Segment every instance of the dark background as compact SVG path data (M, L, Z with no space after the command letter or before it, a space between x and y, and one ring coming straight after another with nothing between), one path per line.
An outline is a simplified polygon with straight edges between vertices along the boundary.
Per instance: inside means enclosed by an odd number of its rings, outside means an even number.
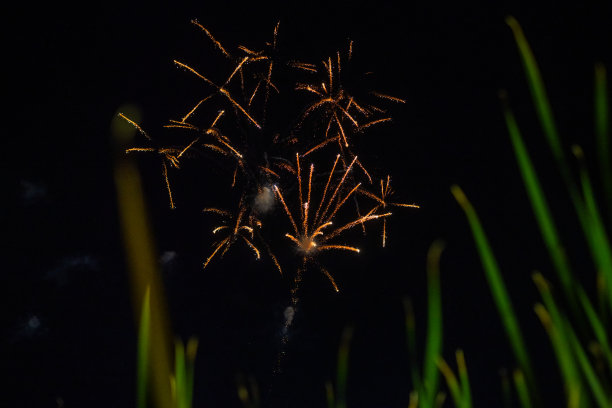
M489 234L522 321L546 395L562 395L547 340L531 308L538 298L529 276L535 268L554 278L517 171L497 96L499 89L506 90L552 203L573 264L581 266L587 286L594 276L564 191L538 126L515 44L503 17L512 13L522 25L541 68L566 147L579 142L593 159L592 92L594 62L601 61L612 68L610 4L589 3L566 8L552 1L538 3L502 2L492 5L391 4L383 2L284 5L199 3L187 6L137 6L133 4L29 7L8 16L5 55L8 112L4 122L6 193L6 267L1 275L3 364L9 379L0 398L21 402L20 406L134 406L136 336L120 234L111 162L110 124L119 107L129 102L142 110L141 125L149 131L180 115L197 100L202 82L173 66L172 59L200 58L201 72L212 72L219 58L206 38L188 21L195 17L229 49L241 44L255 48L271 38L273 27L280 20L279 45L291 54L315 64L353 40L364 71L375 71L379 90L407 99L407 104L393 107L394 123L380 128L359 146L360 157L367 157L378 176L392 174L396 201L420 203L420 210L397 210L389 221L388 247L380 249L379 226L368 227L368 236L354 235L363 251L360 255L337 253L325 260L341 289L338 295L314 267L305 277L299 308L291 332L283 373L272 375L280 344L284 310L288 303L288 277L281 278L269 262L255 262L247 248L237 247L202 271L201 264L211 251L211 221L199 213L202 207L223 204L224 191L176 177L176 210L170 212L158 160L139 158L175 333L184 339L195 334L200 340L196 372L195 406L238 406L237 377L254 379L265 407L324 407L325 381L334 378L337 346L344 326L354 327L349 370L348 401L349 407L406 407L410 387L402 305L404 296L413 298L421 336L424 332L426 291L425 262L428 246L438 237L447 243L442 259L445 357L452 360L455 348L465 349L476 405L495 406L501 404L500 368L512 368L512 359L483 274L464 215L450 193L450 185L459 183L475 206Z

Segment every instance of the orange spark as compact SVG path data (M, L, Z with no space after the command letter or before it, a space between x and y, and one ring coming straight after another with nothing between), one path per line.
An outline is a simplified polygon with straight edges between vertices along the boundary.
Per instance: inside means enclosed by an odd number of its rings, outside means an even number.
M146 148L132 148L126 149L126 153L135 152L154 152L160 154L162 157L162 173L168 192L171 209L175 209L172 193L168 176L168 171L166 161L170 163L174 167L178 169L179 167L179 162L178 157L180 156L182 149L172 148L157 148L150 147ZM118 115L136 128L142 135L146 137L148 141L153 142L152 138L135 122L124 115L124 114L120 113Z
M370 211L374 212L381 208L384 209L388 206L392 206L412 208L420 208L420 206L415 204L409 204L390 202L387 201L390 196L394 193L390 185L390 176L388 175L385 183L381 178L380 183L380 197L366 190L360 189L359 188L358 192L368 197L374 199L378 204ZM387 234L386 229L386 217L383 221L382 246L385 247L386 245Z
M231 57L229 53L224 49L220 42L216 40L208 30L195 19L194 19L190 21L192 22L191 23L197 26L204 31L207 36L212 40L214 44L226 57L231 59Z
M215 208L205 208L202 212L211 212L220 215L224 218L224 224L213 229L213 235L220 231L227 231L230 233L224 238L215 244L215 248L210 256L206 260L203 265L204 269L218 252L222 250L220 257L223 257L230 247L235 243L238 238L242 239L255 253L256 259L260 259L260 252L256 246L252 243L254 228L250 225L256 224L254 216L247 217L249 224L243 224L242 222L245 217L246 207L243 200L241 200L237 214L235 216L228 211Z
M217 89L218 92L226 97L234 107L235 107L243 114L259 129L261 129L261 127L257 121L249 115L245 109L237 102L233 98L227 90L223 86L219 86L189 66L174 59L174 63L179 66L188 70L197 76L202 79L210 85Z

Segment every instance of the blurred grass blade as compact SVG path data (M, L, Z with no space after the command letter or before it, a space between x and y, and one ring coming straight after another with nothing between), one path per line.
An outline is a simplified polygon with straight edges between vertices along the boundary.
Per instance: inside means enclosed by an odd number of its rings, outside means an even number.
M536 111L547 141L559 168L562 176L569 190L577 210L581 212L579 199L575 185L562 147L552 111L539 68L529 44L518 21L513 16L508 16L505 21L511 29L519 51Z
M606 331L604 325L597 315L593 306L584 291L582 287L578 287L577 292L578 298L581 304L597 340L609 367L612 368L612 352Z
M146 408L146 400L148 376L148 365L150 329L150 288L147 288L142 303L141 316L139 325L138 338L137 363L137 408Z
M463 408L462 399L462 393L457 378L450 367L442 357L437 360L437 364L440 371L445 379L455 406L455 407L459 408Z
M338 356L337 377L336 404L336 408L346 408L346 397L347 383L348 365L350 345L353 333L353 327L348 327L343 330Z
M502 100L503 112L509 134L523 181L535 216L537 222L549 254L562 285L565 294L570 301L575 304L573 288L573 278L566 257L563 247L558 237L559 236L546 199L543 192L534 167L530 158L514 116L507 104L504 95L502 94Z
M541 125L554 156L558 163L564 177L569 177L569 171L561 145L555 122L543 82L538 66L530 46L518 21L513 16L507 16L506 22L512 30L523 64L532 96Z
M570 344L572 348L588 385L599 407L604 408L612 407L612 398L606 395L604 388L599 379L587 355L577 337L569 322L565 321L565 330Z
M439 264L444 245L441 241L434 241L429 249L427 257L428 303L428 314L426 340L426 344L424 354L422 386L420 398L420 406L425 407L433 407L439 386L439 372L437 366L437 362L442 350L442 311L440 281L440 269Z
M192 404L193 389L194 367L195 358L197 350L197 340L194 338L189 338L186 350L180 338L175 340L175 370L174 375L171 379L174 385L174 396L177 408L191 408Z
M587 237L590 243L590 249L598 272L602 274L604 278L604 282L608 289L605 293L609 293L612 283L612 251L610 244L596 201L589 176L584 161L584 154L582 150L579 146L573 146L573 151L579 163L579 171L586 212ZM609 302L610 310L612 310L612 296L606 295Z
M599 315L602 321L609 321L610 312L609 309L609 297L612 296L612 293L609 293L608 286L606 279L602 271L597 271L596 276L596 288L598 307L599 311Z
M546 308L541 305L536 305L536 312L544 325L551 339L566 385L566 389L569 393L568 400L572 401L579 400L575 404L579 407L582 396L577 394L585 388L578 368L580 368L596 402L601 407L611 407L612 402L606 393L587 355L579 341L573 329L565 317L561 314L554 301L548 284L540 274L535 274L534 279L543 298Z
M502 320L513 351L521 369L525 374L530 391L535 394L536 387L531 364L520 328L509 295L502 278L501 272L476 212L459 186L453 185L451 190L456 200L461 206L467 217L485 273L494 301Z
M185 356L184 347L181 341L177 339L175 342L175 369L174 373L175 391L175 399L177 408L189 408L186 404L185 396L186 392L185 387L186 383L185 372Z
M418 406L418 392L416 391L412 391L410 394L409 399L409 403L408 408L417 408Z
M612 166L610 162L612 154L610 142L609 123L609 104L607 88L607 79L606 70L603 64L595 64L595 84L594 88L595 98L594 104L595 110L595 125L599 166L602 178L602 183L607 204L608 212L608 221L612 224Z
M197 352L198 344L198 340L193 337L188 340L185 357L186 357L185 385L186 394L186 399L190 407L192 406L193 396L194 379L195 365L195 360Z
M416 345L416 325L413 306L410 298L403 298L407 344L410 363L411 377L413 390L421 390L421 381L419 372L418 355Z
M558 329L553 323L552 319L549 313L543 305L539 303L533 307L536 313L549 336L561 373L562 378L568 401L573 401L576 397L576 393L580 389L580 385L575 368L572 361L569 349Z
M529 392L522 371L518 369L514 371L513 376L515 386L520 403L522 408L530 408L533 406L531 400L529 396Z
M326 386L326 397L327 407L330 408L335 408L335 399L333 387L331 381L326 381L325 388Z
M540 273L534 273L533 279L543 299L544 305L538 304L535 306L535 310L550 338L561 372L568 393L568 401L572 398L571 393L581 388L581 379L577 367L573 358L571 349L562 316L552 296L549 285Z
M464 354L462 350L457 350L456 357L458 368L459 377L462 391L462 408L472 408L472 403L471 392L468 374Z
M503 403L503 408L512 408L513 404L512 403L512 395L509 376L506 369L501 369L500 371L501 383Z
M552 151L564 181L568 190L586 239L592 253L597 252L596 244L591 235L591 228L589 216L579 192L562 149L561 144L542 78L536 61L521 27L514 17L510 16L506 18L506 22L510 27L517 43L535 106L547 141ZM596 108L599 133L605 136L599 136L600 146L609 145L607 135L606 137L608 119L607 108L607 102L605 86L605 71L596 68ZM609 148L603 152L608 152L604 160L609 163ZM573 308L575 308L575 300L570 298ZM609 170L606 177L611 178ZM608 189L612 189L607 182Z
M114 179L117 191L117 199L123 240L130 279L136 322L139 318L138 313L146 291L150 290L150 312L149 361L152 396L157 407L166 408L171 405L172 398L168 379L170 375L170 326L168 321L165 297L157 269L157 264L152 235L147 218L146 206L144 201L140 176L135 164L125 155L125 146L131 144L135 131L134 127L116 115L111 124L114 152ZM133 117L138 115L134 107L125 106L121 109Z
M437 361L438 368L444 377L448 386L456 408L472 408L471 393L465 360L463 352L461 350L457 350L456 355L458 369L459 381L445 360L440 357Z
M446 399L446 393L442 391L441 391L437 393L436 396L434 403L434 408L442 408Z
M259 408L260 404L259 389L255 380L251 377L246 378L242 375L238 374L237 377L237 394L243 408ZM333 399L333 387L330 381L326 381L326 387L328 399L328 408L334 408ZM194 339L190 339L187 349L188 360L195 361L195 353L193 353L193 358L190 357L190 344L194 341L196 346L198 341ZM191 389L193 389L193 382L191 385ZM331 391L331 401L329 397Z

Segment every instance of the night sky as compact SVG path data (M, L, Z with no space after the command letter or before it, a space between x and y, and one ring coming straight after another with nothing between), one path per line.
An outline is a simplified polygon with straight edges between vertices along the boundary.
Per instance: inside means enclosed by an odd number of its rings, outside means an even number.
M521 24L539 62L567 152L577 142L593 159L593 66L599 60L612 70L612 6L603 2L564 8L555 2L498 2L497 6L459 3L449 7L420 2L400 8L395 4L379 1L360 6L350 3L283 5L196 2L179 6L84 4L76 9L54 5L41 8L25 5L9 18L5 54L8 113L5 118L3 171L9 178L5 202L6 260L2 281L2 365L8 374L0 399L27 407L135 407L136 331L119 222L112 168L111 122L122 105L135 104L141 111L140 125L151 134L162 133L161 126L187 111L211 89L195 76L174 66L172 60L188 61L201 72L219 80L229 74L227 62L190 20L196 18L229 50L241 45L256 49L270 39L279 20L279 56L317 64L354 41L354 89L367 86L406 100L405 104L382 103L394 118L356 139L355 151L377 178L391 174L395 201L420 204L420 210L397 208L388 222L388 245L381 249L380 222L350 231L343 240L360 247L362 253L330 252L321 261L337 280L339 294L315 266L306 270L281 374L273 374L282 336L284 310L290 302L291 261L283 278L267 258L256 262L247 246L237 245L202 271L202 262L212 253L214 218L201 213L202 208L234 205L236 193L229 188L232 170L211 155L170 175L177 209L170 210L158 156L134 155L142 176L174 333L185 340L192 335L199 337L194 406L238 407L237 378L257 384L263 407L325 407L325 382L334 379L337 351L343 327L354 327L349 366L348 407L405 407L411 391L402 299L413 299L421 348L426 312L426 253L433 240L442 239L446 246L441 261L445 356L449 361L458 347L465 351L476 406L495 406L501 403L500 369L512 368L513 360L493 304L465 217L450 193L450 185L459 183L478 211L504 272L545 390L561 396L547 337L531 309L538 296L529 276L536 268L555 281L523 188L501 112L498 90L505 89L551 202L573 264L583 266L585 286L592 285L592 268L572 210L537 121L513 37L504 17L513 14ZM305 94L296 94L276 107L275 131L285 132ZM282 236L292 228L279 205L269 220L281 226L276 239L280 259L291 259L295 255ZM372 80L360 82L358 74L372 71ZM330 169L331 161L315 162L316 169Z

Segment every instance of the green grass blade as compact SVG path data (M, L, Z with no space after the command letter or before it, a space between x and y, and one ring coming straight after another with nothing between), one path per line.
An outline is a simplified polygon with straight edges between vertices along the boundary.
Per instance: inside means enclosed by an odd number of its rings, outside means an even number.
M466 215L470 226L493 298L502 320L513 351L521 369L525 374L527 381L532 392L536 391L535 381L531 364L524 341L522 333L507 290L503 281L502 275L487 238L479 219L473 207L459 186L453 185L451 190L455 198L462 208Z
M467 367L465 360L464 354L462 350L457 350L456 354L456 358L458 367L458 371L462 392L462 403L461 408L472 408L472 403L471 392Z
M188 340L186 351L186 376L185 385L186 399L188 402L188 406L191 407L193 399L194 374L195 368L195 360L197 352L198 344L198 340L193 337Z
M579 171L586 212L587 228L586 234L591 252L598 272L602 274L609 293L612 283L612 251L608 237L597 205L592 186L584 161L584 155L580 146L574 146L573 151L579 162ZM612 310L612 296L607 296L609 301L610 310Z
M439 385L439 372L437 366L437 362L442 350L442 310L440 280L440 271L439 264L444 245L441 241L435 241L430 247L427 257L428 297L428 314L426 340L426 345L424 353L423 380L423 385L420 397L421 407L429 407L433 406Z
M437 393L436 396L434 403L434 408L442 408L444 405L445 400L446 402L446 393L442 391L441 391Z
M573 278L566 257L563 247L558 237L559 236L546 199L542 189L534 167L522 138L518 125L512 112L505 102L502 96L503 112L509 134L523 181L536 219L538 225L546 246L565 293L569 300L573 300Z
M573 349L574 353L588 385L599 407L604 408L612 407L612 399L608 397L594 369L576 335L569 322L565 321L565 329L570 345Z
M533 279L542 297L545 307L540 304L536 305L535 309L550 338L561 372L568 394L568 400L572 399L571 393L582 388L581 385L581 380L578 369L572 356L572 350L568 341L568 335L565 330L564 319L554 300L548 284L540 273L534 273Z
M175 400L177 408L189 408L186 406L185 393L185 387L186 383L185 372L185 356L184 347L181 341L177 339L175 342L175 370L174 374L175 388Z
M531 402L527 385L525 381L525 378L521 370L514 370L513 377L515 386L520 403L522 408L530 408L533 406Z
M587 222L583 203L573 178L563 150L555 123L553 115L537 63L520 25L514 17L508 15L506 22L512 30L523 64L529 86L536 109L537 114L543 129L547 141L555 159L560 172L568 190L582 227L585 234L588 234Z
M421 381L419 372L418 355L416 345L416 325L413 306L410 298L404 298L403 302L404 310L407 345L410 363L411 377L413 390L421 390Z
M170 327L163 286L157 269L158 265L150 226L147 219L147 209L145 204L141 179L137 167L133 161L125 155L125 148L131 144L136 129L117 115L111 124L113 143L114 178L117 194L117 201L124 247L129 274L136 322L139 318L138 313L146 291L150 290L149 379L151 384L149 391L155 406L165 408L171 405L172 397L168 380L171 370L170 357ZM126 110L133 111L130 115L137 114L134 107L124 106Z
M414 391L411 391L409 398L409 403L408 408L417 408L418 406L418 392L413 390Z
M541 125L554 156L558 163L565 177L569 177L569 169L568 169L553 115L540 72L539 68L529 44L518 21L513 16L507 16L506 22L512 30L523 64L532 96Z
M582 306L586 316L590 324L604 356L606 359L609 367L612 368L612 352L604 324L600 320L592 304L581 287L577 289L578 298Z
M599 164L605 196L607 203L609 222L612 222L612 166L610 162L612 153L610 142L609 119L609 104L607 88L607 79L606 70L603 64L595 64L595 99L594 103L595 109L595 123L597 148Z
M457 378L450 367L443 358L439 357L437 361L437 365L440 371L445 379L451 395L453 399L455 407L459 408L463 408L462 398L462 394L458 379Z
M346 397L347 383L348 365L350 346L354 328L348 327L343 330L338 356L337 377L336 408L346 408Z
M456 408L472 408L472 403L470 385L464 355L462 350L457 350L456 355L458 369L459 381L450 367L443 358L439 357L437 361L437 366L445 379Z
M147 288L142 302L141 315L139 326L138 339L137 362L137 408L146 408L147 381L149 361L149 349L150 327L150 288Z
M559 328L554 324L550 314L544 306L538 303L534 308L537 315L549 336L561 373L567 395L568 401L573 401L577 398L576 394L580 389L580 383L579 378L571 357L570 351L561 333L559 333Z

